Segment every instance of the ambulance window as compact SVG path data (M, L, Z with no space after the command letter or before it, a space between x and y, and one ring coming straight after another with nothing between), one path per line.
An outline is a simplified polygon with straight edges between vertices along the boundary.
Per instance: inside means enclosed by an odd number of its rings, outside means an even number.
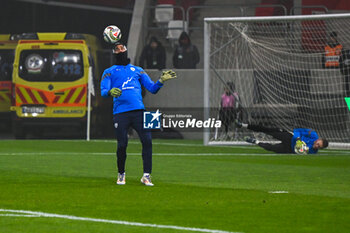
M8 50L0 50L0 81L11 81L12 79L12 75L14 56L14 50L6 49Z
M84 74L84 68L82 55L81 51L75 50L23 50L20 56L19 73L20 77L28 81L46 81L61 82L74 81L80 79Z

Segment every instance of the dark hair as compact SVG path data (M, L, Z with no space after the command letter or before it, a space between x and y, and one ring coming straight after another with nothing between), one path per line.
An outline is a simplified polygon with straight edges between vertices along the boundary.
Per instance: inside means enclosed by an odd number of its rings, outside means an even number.
M323 148L327 148L329 144L328 140L323 138L322 137L323 144Z
M155 42L158 44L159 43L158 39L154 36L153 35L150 39L150 43Z
M236 91L235 90L235 84L232 82L230 81L226 83L226 87L232 92Z

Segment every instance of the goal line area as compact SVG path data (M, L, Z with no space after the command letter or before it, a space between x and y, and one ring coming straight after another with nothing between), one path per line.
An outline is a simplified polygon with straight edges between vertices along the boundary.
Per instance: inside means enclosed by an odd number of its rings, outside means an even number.
M224 126L220 129L209 129L204 132L204 145L246 145L243 137L252 136L262 141L269 141L274 139L261 133L256 133L235 127L234 121L238 120L247 123L286 130L291 132L296 128L308 128L316 131L320 138L326 138L330 143L329 147L337 149L350 149L350 112L345 99L350 96L350 31L346 29L350 22L350 14L325 14L327 15L254 17L210 18L204 18L204 76L204 118L218 118L222 120Z

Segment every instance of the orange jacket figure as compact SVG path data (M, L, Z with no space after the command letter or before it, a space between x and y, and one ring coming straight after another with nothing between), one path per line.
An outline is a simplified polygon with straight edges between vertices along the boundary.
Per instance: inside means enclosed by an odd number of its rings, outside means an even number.
M341 44L337 44L335 47L331 47L328 43L325 47L325 62L324 64L325 68L329 68L333 67L338 68L340 64L339 62L341 54L342 48L343 48Z
M340 66L340 58L343 46L338 42L337 37L337 33L335 32L331 32L330 35L329 41L326 45L324 49L325 55L324 53L322 64L323 68L339 68Z

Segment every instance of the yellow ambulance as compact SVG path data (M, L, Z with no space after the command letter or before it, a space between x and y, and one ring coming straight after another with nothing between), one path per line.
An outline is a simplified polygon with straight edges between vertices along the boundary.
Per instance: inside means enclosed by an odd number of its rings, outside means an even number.
M71 33L31 33L18 35L18 42L14 59L12 80L13 84L13 100L11 109L13 112L13 130L16 138L25 138L26 134L31 133L40 133L44 130L56 131L67 128L83 135L85 134L86 120L87 120L88 86L89 77L97 84L96 80L100 74L95 63L97 50L100 48L95 37L91 35ZM98 100L93 99L91 107L98 106ZM97 121L93 116L92 121Z
M12 70L15 52L16 44L17 46L17 41L11 40L10 34L0 34L0 123L2 128L10 127L11 117L10 110L12 98Z

